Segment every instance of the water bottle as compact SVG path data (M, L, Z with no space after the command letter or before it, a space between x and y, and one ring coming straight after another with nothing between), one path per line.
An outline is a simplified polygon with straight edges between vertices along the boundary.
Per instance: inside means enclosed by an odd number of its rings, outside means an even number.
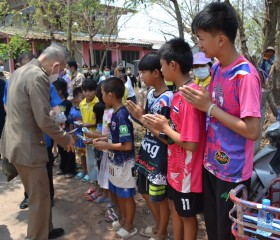
M272 222L273 224L273 218L271 213L263 209L260 209L258 212L258 218L257 225L263 227L271 229L273 228ZM257 228L257 233L260 235L267 237L269 237L273 234L269 232L268 232L258 229ZM269 199L263 199L262 201L262 205L265 206L270 206L271 202Z

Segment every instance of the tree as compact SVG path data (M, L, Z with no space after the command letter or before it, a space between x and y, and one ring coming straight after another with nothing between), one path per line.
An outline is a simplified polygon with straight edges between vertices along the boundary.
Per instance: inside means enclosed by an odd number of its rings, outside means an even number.
M21 54L25 52L30 52L31 50L31 46L29 42L24 38L23 38L18 35L16 35L11 37L9 43L1 43L0 46L0 58L6 61L10 58L15 59Z
M278 115L278 109L280 105L280 98L279 94L280 90L280 34L280 4L279 0L265 1L266 11L266 21L265 35L265 39L263 49L266 49L269 45L275 47L275 55L274 64L270 72L270 76L267 81L267 87L271 93L268 99L269 105L275 117Z

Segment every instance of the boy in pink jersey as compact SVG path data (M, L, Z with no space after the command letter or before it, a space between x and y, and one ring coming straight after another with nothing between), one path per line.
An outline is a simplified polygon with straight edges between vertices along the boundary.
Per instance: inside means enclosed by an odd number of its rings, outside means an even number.
M198 109L208 113L210 120L208 128L206 150L204 161L204 176L203 180L204 192L204 210L206 227L209 240L223 240L234 239L231 233L231 221L228 216L229 210L233 207L233 203L228 199L228 194L230 190L240 184L244 184L249 187L252 173L254 144L254 140L258 139L260 132L260 124L261 86L259 77L257 71L251 63L238 53L235 48L234 43L238 27L238 20L234 9L226 3L214 2L205 7L194 19L192 25L192 31L198 36L199 42L199 46L206 56L210 58L215 57L220 61L212 67L211 76L212 77L208 91L203 88L196 90L186 87L180 88L182 94L188 102Z
M189 72L192 67L193 58L191 50L188 44L182 39L172 39L162 46L159 52L161 60L161 70L166 80L174 82L176 89L171 105L170 116L170 122L162 115L147 114L143 116L147 125L161 132L160 136L168 136L168 161L167 176L168 184L167 193L169 200L169 206L173 221L173 227L174 239L185 239L196 240L198 227L196 214L202 211L202 163L205 145L205 122L206 118L204 113L196 109L189 103L188 103L178 91L179 87L186 85L194 89L200 89L190 78Z

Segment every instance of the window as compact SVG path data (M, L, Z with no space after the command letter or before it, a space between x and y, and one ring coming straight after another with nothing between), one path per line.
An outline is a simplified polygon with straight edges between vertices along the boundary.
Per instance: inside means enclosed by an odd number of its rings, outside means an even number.
M94 63L91 63L90 61L90 66L91 66L96 63L97 64L100 66L103 56L105 51L103 50L95 50L94 53ZM106 66L111 67L112 63L112 55L111 51L107 51L103 66ZM90 57L90 52L89 55Z
M122 51L122 60L126 62L131 63L135 60L138 60L139 58L139 51Z

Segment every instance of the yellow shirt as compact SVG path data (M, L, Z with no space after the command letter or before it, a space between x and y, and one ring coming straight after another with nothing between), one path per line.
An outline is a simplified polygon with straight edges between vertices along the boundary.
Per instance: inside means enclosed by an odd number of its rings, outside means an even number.
M99 102L98 97L97 99L96 95L92 101L93 102L87 103L86 101L86 97L79 105L79 107L81 112L83 123L97 124L96 123L96 117L94 111L93 113L93 108L96 103ZM95 127L91 128L88 129L92 130L94 130L97 128Z
M126 86L125 89L124 95L122 99L122 104L125 105L126 103L126 101L128 97L128 89Z
M167 81L165 80L166 87L167 86L172 86L174 83L171 81Z
M196 84L204 87L204 88L208 88L209 83L210 85L211 76L209 76L203 81L199 80L201 79L195 78L195 82Z

